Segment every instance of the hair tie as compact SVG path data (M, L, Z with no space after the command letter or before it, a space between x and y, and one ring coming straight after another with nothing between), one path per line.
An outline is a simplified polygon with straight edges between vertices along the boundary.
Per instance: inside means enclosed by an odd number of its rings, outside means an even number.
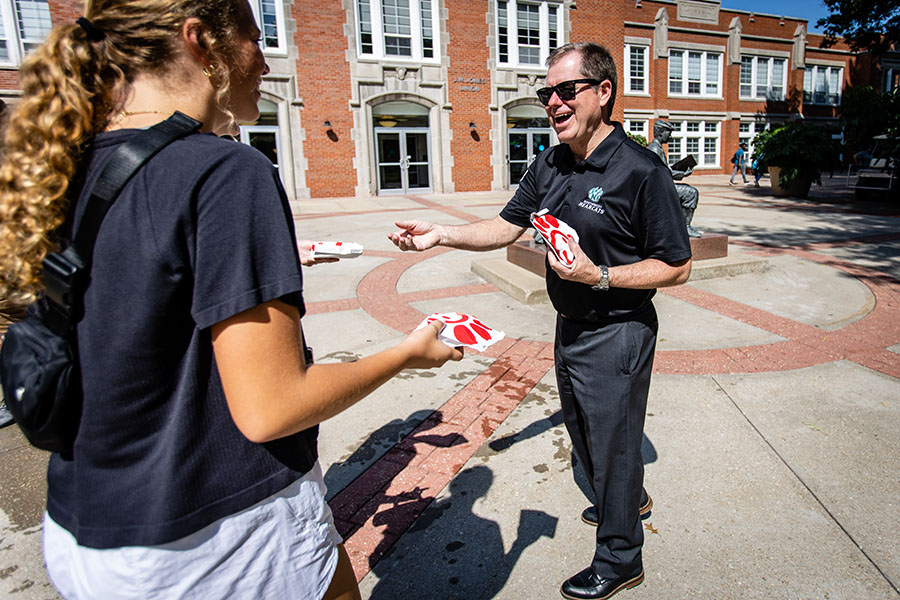
M85 17L80 17L76 20L76 24L78 25L85 31L87 39L92 42L99 42L105 39L105 33L99 29L89 20Z

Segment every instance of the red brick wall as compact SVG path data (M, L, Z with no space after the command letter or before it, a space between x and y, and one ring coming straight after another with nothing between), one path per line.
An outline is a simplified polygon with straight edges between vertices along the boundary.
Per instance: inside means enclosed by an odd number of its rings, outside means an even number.
M302 125L305 135L303 146L307 163L306 180L312 197L354 196L357 177L353 162L355 145L351 137L353 121L349 106L351 94L349 66L346 59L347 39L344 30L346 15L339 2L332 0L295 0L291 11L296 23L295 44L298 50L297 71L299 96L303 100ZM328 119L333 129L329 133L322 124Z
M83 3L76 0L49 0L48 3L51 16L51 20L54 25L68 23L74 23L79 17L83 15Z
M20 90L19 73L17 69L2 69L0 72L0 89L7 90Z
M448 18L447 22L449 66L448 70L449 98L453 110L450 116L450 125L452 130L451 151L453 158L453 181L455 191L474 191L491 189L492 174L491 164L492 144L490 139L491 119L489 108L491 96L490 91L490 74L488 69L489 49L487 45L488 27L486 16L486 2L477 0L459 0L447 3ZM475 123L476 129L470 129L470 123Z
M621 121L623 117L623 96L624 44L626 8L629 3L624 1L610 2L603 0L579 0L576 10L570 11L571 23L570 42L596 42L601 44L609 50L615 62L617 71L617 91L612 116L612 120Z
M785 101L774 102L741 100L739 96L740 82L740 64L728 62L727 51L723 53L722 92L723 99L673 98L668 97L668 62L666 58L654 59L651 47L648 69L648 84L651 98L620 96L617 105L634 110L655 110L757 114L773 113L781 115L801 112L808 117L836 117L837 111L835 107L803 106L803 69L791 69L791 59L787 64L788 71ZM727 47L728 38L720 34L727 32L734 17L740 18L742 29L741 47L793 53L793 34L802 21L795 19L755 15L751 23L749 14L721 9L717 25L677 20L677 6L644 0L639 8L630 2L623 2L622 16L615 15L615 19L622 19L635 23L654 24L656 15L660 8L666 8L669 18L668 42L686 42ZM817 51L823 37L810 33L806 52L807 60L818 58L847 61L844 79L845 87L858 77L865 79L866 64L855 65L856 61L845 55ZM722 122L720 140L720 162L723 173L731 171L728 159L737 147L739 138L739 120L727 119ZM628 26L620 36L653 38L654 30L648 27ZM583 2L579 2L578 10L573 12L573 40L576 32L575 23L582 19L591 20L593 13L581 12ZM721 32L714 37L699 33L673 31L676 27L700 31ZM619 66L623 60L623 52L617 44L613 53ZM750 39L754 37L779 38L785 42ZM648 135L652 139L653 119L648 124ZM613 118L620 119L623 113L616 110ZM605 14L596 23L608 20ZM846 45L838 44L835 48L846 49ZM614 23L607 30L615 31ZM704 173L716 173L705 168ZM620 66L620 80L623 78Z

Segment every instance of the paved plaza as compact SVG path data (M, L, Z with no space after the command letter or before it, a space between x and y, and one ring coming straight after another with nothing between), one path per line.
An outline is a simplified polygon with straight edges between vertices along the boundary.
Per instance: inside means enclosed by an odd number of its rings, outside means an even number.
M693 224L704 232L729 235L729 258L695 262L695 274L687 284L656 294L660 330L643 443L645 484L655 503L644 523L644 583L617 599L900 599L900 544L894 537L900 513L900 201L856 202L839 176L824 179L805 200L772 197L766 179L761 188L728 185L728 175L691 176L701 193ZM303 200L295 204L295 226L300 239L357 241L366 247L362 257L305 269L306 334L319 362L350 361L394 344L431 312L468 312L507 336L484 353L468 352L463 360L432 371L405 371L365 400L321 426L320 457L337 526L345 538L365 599L558 599L560 582L590 564L594 531L579 519L590 493L563 427L552 364L555 311L536 294L523 302L501 284L478 274L485 263L505 263L506 250L477 253L438 248L421 253L400 253L386 237L400 218L455 224L496 216L510 195L509 191ZM14 426L0 431L0 598L31 600L58 598L44 573L40 548L40 521L44 503L46 455L29 447ZM514 267L515 286L540 289L541 277Z

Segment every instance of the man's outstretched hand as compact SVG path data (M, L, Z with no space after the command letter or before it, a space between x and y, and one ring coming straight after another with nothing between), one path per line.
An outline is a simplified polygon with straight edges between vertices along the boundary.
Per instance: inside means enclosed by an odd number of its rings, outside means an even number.
M387 234L388 238L400 249L404 251L412 250L417 251L421 251L426 250L439 244L441 240L441 235L437 230L439 226L429 222L421 221L398 221L394 223L401 230Z

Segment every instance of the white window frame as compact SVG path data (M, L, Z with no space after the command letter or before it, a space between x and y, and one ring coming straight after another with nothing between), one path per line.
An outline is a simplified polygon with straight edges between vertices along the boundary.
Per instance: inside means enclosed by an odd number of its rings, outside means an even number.
M670 166L689 154L693 154L698 163L695 169L716 169L721 168L721 121L708 119L687 117L683 119L668 121L677 127L672 131L668 144L667 158ZM688 140L696 141L696 151L688 151ZM713 147L710 151L710 142Z
M546 59L550 51L563 44L563 4L559 3L537 0L492 0L495 4L495 26L497 45L497 64L501 67L527 67L544 68ZM539 26L539 53L537 62L521 62L518 41L518 5L538 6ZM501 7L504 3L506 7L506 25L505 44L501 29ZM555 35L555 44L551 40L551 30ZM555 11L555 20L551 15L551 6ZM505 58L501 48L505 45L506 49Z
M900 65L883 66L884 72L884 79L883 92L890 92L895 88L900 86Z
M768 56L742 55L741 60L739 86L739 95L740 99L757 100L784 100L786 96L788 64L784 57ZM780 82L774 82L776 61L782 64ZM744 78L745 72L744 67L748 59L750 63L750 83L745 82ZM765 88L765 95L759 95L759 88L764 82ZM749 84L749 95L745 90ZM780 91L775 90L780 87Z
M843 67L838 66L818 65L808 65L804 71L804 76L803 91L804 95L803 104L814 105L839 106L841 101L843 82ZM823 100L819 100L816 89L820 73L823 73L823 82L825 87ZM836 79L836 91L832 92L831 88ZM833 95L836 97L833 101L828 98Z
M273 133L276 146L276 154L279 160L276 166L280 176L283 180L283 170L284 168L281 151L281 137L279 125L240 125L240 142L251 146L250 138L253 133Z
M626 43L625 46L624 68L625 80L624 95L630 95L649 96L649 45ZM639 51L641 55L640 64L644 75L640 78L634 78L632 75L632 69L634 66L632 55L632 50ZM632 84L637 81L640 82L640 89L632 89Z
M651 140L648 136L648 119L630 118L626 118L624 124L624 128L627 133L629 133L643 136L649 143Z
M369 0L361 6L360 0L354 0L354 14L356 26L357 42L357 56L363 59L388 60L393 61L427 63L440 63L440 21L439 0L427 0L430 4L430 23L432 46L431 51L434 56L428 57L424 56L423 43L423 33L422 0L407 0L410 14L410 44L411 52L410 56L387 54L386 49L385 37L407 37L386 35L384 28L383 9L383 0ZM371 26L371 39L372 52L364 52L362 36L360 14L366 3L368 7L369 22Z
M668 97L710 98L722 99L722 69L724 54L718 51L700 50L688 48L674 48L669 50L668 67ZM689 79L689 59L692 54L700 54L700 80ZM712 55L716 57L716 72L713 78L709 73L709 59ZM677 80L673 80L673 67L676 63L680 64L680 76ZM700 87L700 92L690 92L690 83L699 81ZM710 84L715 86L715 92L707 91ZM678 89L673 91L673 84L678 82ZM672 61L675 55L679 56L679 61Z
M757 121L741 121L739 124L739 143L746 143L748 146L748 157L752 157L755 147L752 140L760 133L769 129L772 125L769 123Z
M250 5L257 24L261 31L261 39L260 46L265 54L272 55L287 56L287 44L285 32L285 28L284 5L283 0L250 0ZM269 36L266 35L266 25L263 21L263 4L271 5L274 10L276 33L275 37L276 41L276 45L270 45L268 42Z
M34 37L26 38L19 27L20 4L22 0L0 0L0 19L2 19L2 27L0 27L0 43L4 44L7 52L7 59L0 59L0 66L18 66L27 52L31 49L27 46L36 46L41 43L52 28L50 20L49 6L48 2L30 2L26 0L27 4L37 4L46 6L46 14L41 15L46 21L46 29L43 33L43 37L38 38Z

